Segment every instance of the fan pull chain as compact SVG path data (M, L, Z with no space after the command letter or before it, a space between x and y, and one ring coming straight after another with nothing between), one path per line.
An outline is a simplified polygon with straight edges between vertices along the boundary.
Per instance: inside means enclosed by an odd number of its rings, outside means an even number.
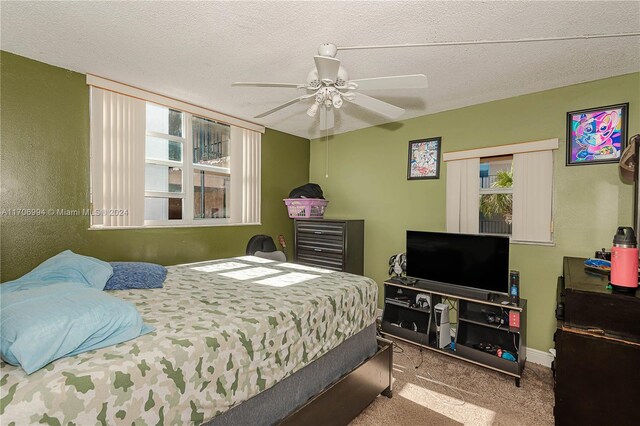
M329 176L329 155L328 136L328 129L326 129L325 132L325 138L326 154L325 173L325 178L327 179Z

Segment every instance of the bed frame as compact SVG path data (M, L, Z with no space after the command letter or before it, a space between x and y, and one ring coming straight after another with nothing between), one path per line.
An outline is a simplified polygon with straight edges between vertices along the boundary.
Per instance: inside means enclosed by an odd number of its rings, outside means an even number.
M392 342L382 338L377 338L378 348L376 353L355 368L281 421L280 426L311 425L346 425L357 416L380 394L392 398L392 367L393 359Z

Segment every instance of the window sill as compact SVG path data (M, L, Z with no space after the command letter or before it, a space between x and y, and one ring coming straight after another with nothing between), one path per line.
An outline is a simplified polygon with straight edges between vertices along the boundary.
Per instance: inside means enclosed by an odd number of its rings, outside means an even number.
M186 224L164 225L157 225L135 226L115 226L111 227L97 226L93 226L88 228L89 231L101 231L124 230L132 230L155 229L189 228L219 227L234 226L251 226L262 225L260 221L255 223L231 223L209 224Z

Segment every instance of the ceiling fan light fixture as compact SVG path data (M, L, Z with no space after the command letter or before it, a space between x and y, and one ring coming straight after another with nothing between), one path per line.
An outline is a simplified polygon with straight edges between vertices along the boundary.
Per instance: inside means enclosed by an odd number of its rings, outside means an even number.
M331 102L335 108L339 108L343 105L343 101L340 94L337 92L336 92L332 95L331 100Z
M346 92L341 94L341 96L345 99L349 101L353 101L355 98L355 94L352 92Z
M306 81L308 86L310 87L314 87L316 88L321 86L321 82L318 78L318 74L316 69L314 67L308 74Z
M342 86L346 85L349 79L348 73L345 68L341 65L339 68L338 74L335 83L336 86Z
M317 113L320 103L316 101L315 103L310 106L306 112L307 115L314 118Z

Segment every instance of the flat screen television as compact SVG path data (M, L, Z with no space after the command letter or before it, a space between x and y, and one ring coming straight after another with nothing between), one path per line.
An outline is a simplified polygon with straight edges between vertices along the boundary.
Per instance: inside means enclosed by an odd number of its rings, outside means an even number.
M509 238L505 236L478 235L416 231L407 231L406 268L406 276L476 289L491 293L508 293L509 277Z

